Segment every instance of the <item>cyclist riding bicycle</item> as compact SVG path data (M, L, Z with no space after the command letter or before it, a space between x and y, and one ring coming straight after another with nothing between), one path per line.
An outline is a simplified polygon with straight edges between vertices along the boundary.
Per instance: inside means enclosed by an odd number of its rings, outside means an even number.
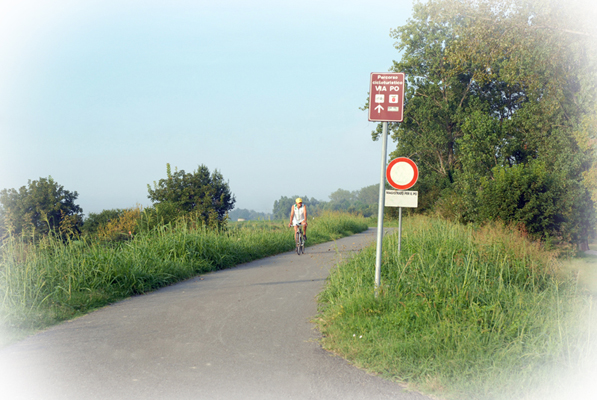
M295 202L297 203L291 207L290 220L289 227L294 226L295 235L296 237L297 230L299 225L303 226L304 236L303 234L305 242L307 238L307 212L306 207L303 203L301 198L297 198Z

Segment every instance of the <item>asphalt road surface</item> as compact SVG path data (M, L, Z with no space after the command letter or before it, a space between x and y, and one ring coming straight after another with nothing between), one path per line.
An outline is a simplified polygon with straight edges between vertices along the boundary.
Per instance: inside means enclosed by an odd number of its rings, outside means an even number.
M375 241L375 229L370 229L364 233L306 249L306 254L299 256L290 252L199 277L109 306L72 321L62 324L0 350L0 399L58 399L63 400L108 399L343 399L426 399L422 395L406 391L399 385L368 374L323 350L318 343L319 335L310 321L317 313L316 295L320 292L330 269L341 258Z

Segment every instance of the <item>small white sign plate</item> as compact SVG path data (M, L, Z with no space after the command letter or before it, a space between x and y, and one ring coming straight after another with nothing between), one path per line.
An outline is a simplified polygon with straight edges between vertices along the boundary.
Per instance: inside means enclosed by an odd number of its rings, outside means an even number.
M395 207L418 208L418 191L394 190L385 190L385 207Z

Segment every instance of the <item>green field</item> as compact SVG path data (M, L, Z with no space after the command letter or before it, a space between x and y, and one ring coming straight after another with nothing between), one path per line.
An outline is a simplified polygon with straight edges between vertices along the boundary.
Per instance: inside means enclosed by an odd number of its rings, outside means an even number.
M441 220L423 217L410 217L404 221L401 254L397 253L397 235L388 235L384 241L382 280L379 296L374 295L375 248L371 247L333 270L320 297L320 314L317 320L323 336L322 343L324 347L364 369L407 384L411 388L449 399L503 399L546 398L551 394L577 386L588 371L597 371L595 337L594 277L597 258L561 259L515 232L498 226L482 228L466 227Z
M141 294L201 274L230 267L264 257L291 250L295 247L292 230L282 222L257 221L244 223L231 223L228 229L220 232L206 229L189 229L188 224L160 226L147 232L141 232L124 241L80 240L65 243L49 236L34 245L22 239L5 240L0 250L0 326L4 332L0 332L3 343L7 343L35 331L133 295ZM368 229L364 218L331 213L309 222L308 245L332 240Z

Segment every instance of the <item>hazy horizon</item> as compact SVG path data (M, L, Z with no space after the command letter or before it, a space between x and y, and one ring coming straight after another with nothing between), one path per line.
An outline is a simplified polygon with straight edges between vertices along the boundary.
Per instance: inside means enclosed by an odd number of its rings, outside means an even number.
M295 5L264 0L248 4L238 1L209 2L171 1L89 1L82 4L68 0L52 1L27 0L0 4L0 82L0 189L22 187L30 180L51 176L67 190L79 192L78 202L86 214L107 209L148 206L147 185L166 177L166 164L191 172L202 164L222 172L237 200L234 207L270 213L275 199L298 194L325 200L339 188L351 191L379 182L381 143L372 141L370 134L377 124L369 122L365 111L358 109L366 103L370 72L386 72L399 57L389 30L404 24L411 14L411 1L307 1Z

